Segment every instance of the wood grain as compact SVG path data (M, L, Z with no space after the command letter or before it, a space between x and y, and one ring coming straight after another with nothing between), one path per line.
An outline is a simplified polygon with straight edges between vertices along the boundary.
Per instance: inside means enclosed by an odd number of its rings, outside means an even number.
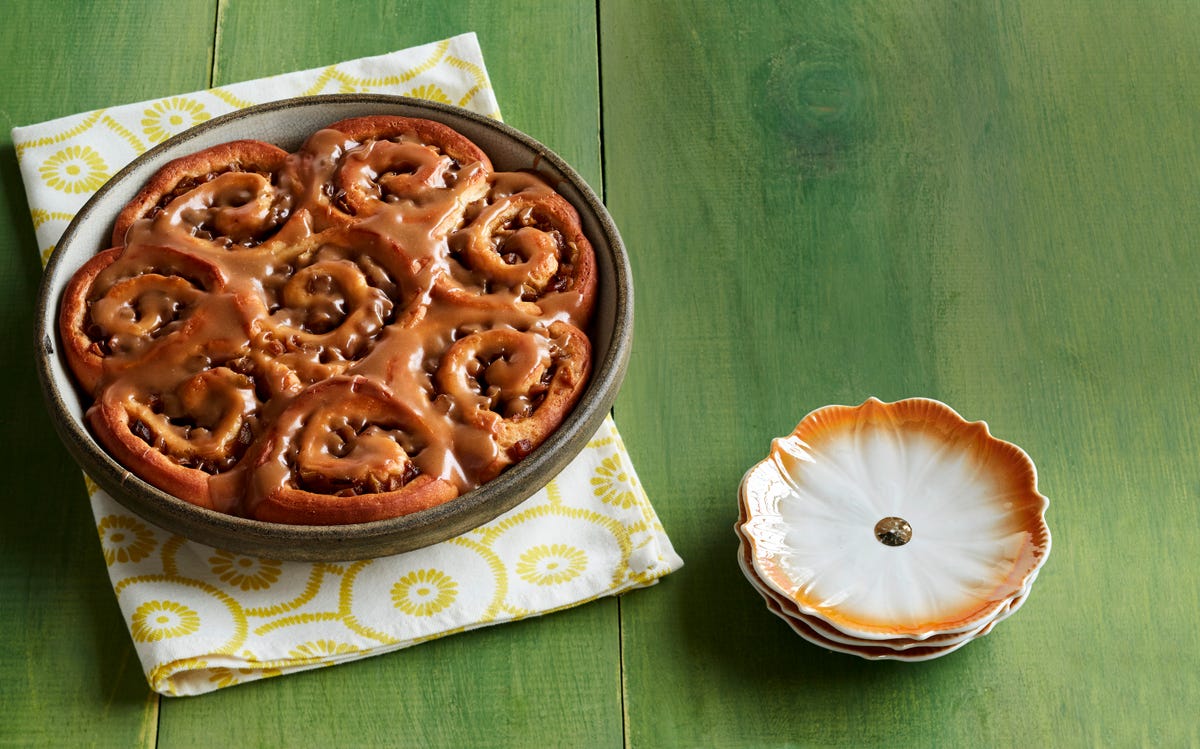
M331 0L307 3L303 9L273 0L222 0L214 78L219 83L228 83L386 53L472 31L477 35L505 121L544 143L564 158L600 191L599 126L595 6L584 2L547 3L540 0L519 0L498 4L479 0L451 3L428 1L349 3ZM264 44L259 41L268 33L284 44Z
M541 618L448 637L402 651L331 668L225 689L194 700L167 701L162 708L160 746L272 746L441 747L620 746L621 737L615 602L610 600Z
M457 636L350 665L231 689L197 700L165 702L161 722L161 746L223 745L338 746L352 737L354 746L618 746L622 738L617 602L610 599L540 619ZM310 68L430 42L470 30L476 30L506 121L547 144L592 179L599 178L599 126L594 7L578 2L549 5L538 3L316 3L301 9L289 2L222 2L216 57L216 85L290 70ZM289 39L281 49L260 39Z
M1197 591L1171 570L1195 570L1200 554L1185 537L1197 522L1197 278L1195 94L1200 72L1191 40L1200 21L1196 6L1100 4L759 3L725 11L697 3L601 3L603 107L609 205L634 253L639 325L633 364L616 414L641 475L688 567L654 594L625 601L622 620L631 746L1196 744L1197 728L1180 706L1198 704ZM993 634L944 659L922 665L875 664L825 652L795 638L766 611L734 566L735 491L742 472L810 410L828 403L858 403L868 397L936 396L1028 450L1039 466L1056 548L1025 609Z
M6 6L0 49L5 95L0 115L0 201L6 214L0 234L0 352L5 417L0 420L0 474L5 477L6 518L0 526L0 642L0 744L30 746L155 746L158 699L148 688L108 580L82 478L49 424L34 371L32 313L40 273L39 256L9 129L100 107L207 86L215 2L177 5L134 1L114 7L61 1ZM180 29L174 38L144 36L144 28Z
M1190 580L1200 565L1200 426L1200 333L1197 103L1200 90L1200 6L1187 2L948 3L812 0L794 3L588 2L315 2L299 7L277 0L99 6L56 0L8 7L0 38L6 97L0 109L1 309L6 415L0 422L0 466L9 506L0 538L0 744L59 746L357 745L500 746L1174 746L1199 744L1200 590ZM644 484L687 566L655 588L538 619L459 635L365 661L162 703L148 691L112 594L78 474L43 414L28 336L40 267L8 129L79 111L390 51L476 30L506 119L558 151L606 195L633 259L639 307L634 358L615 414ZM770 614L736 569L735 490L742 473L809 410L828 403L858 403L868 397L935 396L1027 450L1037 464L1056 546L1026 607L990 635L943 659L923 664L870 663L805 644Z

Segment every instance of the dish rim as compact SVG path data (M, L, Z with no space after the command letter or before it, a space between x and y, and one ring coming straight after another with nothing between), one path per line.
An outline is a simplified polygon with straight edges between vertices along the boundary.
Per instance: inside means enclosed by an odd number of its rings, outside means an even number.
M55 430L82 469L121 505L149 522L202 543L231 551L297 561L345 561L383 556L421 548L455 536L488 522L536 493L581 452L610 411L624 376L632 348L634 293L629 257L614 221L596 192L572 166L541 142L506 123L453 105L387 94L334 94L288 98L240 109L205 121L136 156L92 195L69 223L44 269L38 287L34 329L37 375ZM63 360L57 321L63 287L81 263L106 247L91 248L79 260L70 260L84 251L70 249L84 224L99 219L106 197L142 170L157 171L147 166L208 147L188 145L200 137L240 126L244 120L295 109L336 109L340 113L321 118L330 124L346 117L389 114L433 119L460 130L461 122L469 123L468 130L489 131L529 154L538 173L550 180L561 194L565 182L577 195L563 195L580 213L584 232L597 250L602 295L611 281L611 300L600 299L588 333L593 340L602 310L612 309L612 328L601 357L594 358L589 382L579 401L557 429L525 459L486 484L441 505L413 514L365 523L325 526L277 524L229 515L195 506L153 486L121 467L98 443L59 391L65 374L65 386L79 390ZM242 125L243 132L222 136L220 142L249 137L272 142L269 136ZM204 539L194 536L196 525L208 530ZM111 227L115 212L102 218Z
M739 484L738 497L741 515L736 529L749 545L755 571L760 579L781 596L790 600L805 614L817 617L849 636L866 640L885 640L900 637L921 641L942 634L966 633L1003 611L1014 597L1027 593L1048 558L1052 544L1051 534L1045 517L1050 501L1038 490L1036 466L1026 452L1017 445L995 437L983 421L969 422L950 406L938 400L922 397L906 398L886 403L873 396L857 406L829 405L816 409L807 414L790 434L773 440L767 456L748 469ZM859 419L865 415L882 414L892 418L898 410L911 407L926 408L935 412L938 417L954 423L957 428L970 431L973 438L992 449L1001 450L1019 464L1028 483L1022 488L1038 505L1036 532L1042 542L1033 541L1034 550L1028 550L1034 561L1019 579L966 614L921 628L908 626L891 626L863 621L855 617L830 618L803 595L793 595L763 564L779 554L772 544L757 535L766 515L755 513L755 508L749 500L749 485L760 472L769 471L783 472L775 459L780 440L800 440L797 436L808 428L822 430L826 426L811 426L823 417Z

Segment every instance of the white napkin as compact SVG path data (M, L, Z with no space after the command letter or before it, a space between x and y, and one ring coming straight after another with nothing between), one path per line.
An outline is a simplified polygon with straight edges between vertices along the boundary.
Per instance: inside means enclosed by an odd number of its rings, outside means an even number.
M613 421L608 418L583 452L550 484L527 501L487 525L435 546L391 557L338 564L281 562L236 554L198 544L155 527L124 509L89 479L87 483L103 551L118 600L151 688L167 695L191 695L261 678L359 659L461 631L546 613L651 584L682 565L641 486ZM474 33L468 33L435 43L315 69L71 116L11 131L44 263L81 205L116 172L151 146L206 119L251 105L294 96L346 92L394 93L452 103L498 119L499 110Z

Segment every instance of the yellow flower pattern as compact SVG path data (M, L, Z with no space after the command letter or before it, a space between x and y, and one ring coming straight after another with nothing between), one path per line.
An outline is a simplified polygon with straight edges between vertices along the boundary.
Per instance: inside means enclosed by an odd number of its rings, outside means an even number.
M226 551L218 550L208 561L212 573L224 582L237 587L243 591L260 590L268 588L279 579L282 571L281 563L277 561L238 555Z
M215 688L222 688L249 681L281 675L283 670L276 668L243 668L213 667L208 672L208 680Z
M211 118L211 116L200 102L182 97L172 97L155 103L144 111L141 123L144 134L154 143L161 142L172 136Z
M413 89L403 94L407 96L441 103L450 104L453 102L446 93L436 85L425 85Z
M421 569L410 573L401 578L392 588L392 599L395 607L410 615L422 617L429 616L446 608L454 602L458 594L458 585L452 578L440 570L432 569Z
M604 503L625 509L633 507L637 500L632 488L633 484L631 475L622 466L618 455L613 455L602 460L591 480L594 495Z
M289 657L295 659L302 660L321 659L336 656L356 653L360 649L348 644L325 639L305 642L289 652Z
M151 642L180 637L197 632L200 627L200 618L196 611L178 602L167 600L151 600L139 606L132 617L132 634L135 640L141 642Z
M157 543L153 534L146 525L130 517L122 515L110 515L103 518L98 524L97 529L100 536L103 553L107 564L137 562L147 557L154 550Z
M563 544L537 545L526 551L519 559L516 569L519 577L534 584L545 586L560 584L575 578L587 568L587 554L580 549Z
M89 146L72 145L56 152L41 165L39 172L44 182L52 189L68 193L90 193L99 189L110 177L109 169L102 156Z

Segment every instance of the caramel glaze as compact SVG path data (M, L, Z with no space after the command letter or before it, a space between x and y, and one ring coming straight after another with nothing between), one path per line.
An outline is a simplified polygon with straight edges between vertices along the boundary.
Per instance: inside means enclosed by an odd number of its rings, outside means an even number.
M595 297L595 260L573 207L535 174L494 172L485 154L457 132L429 121L377 116L345 121L315 133L275 171L221 168L219 146L167 166L188 177L185 185L157 176L158 194L139 193L137 210L126 209L123 244L84 266L68 286L59 321L73 371L95 398L87 419L100 440L131 472L185 500L220 511L277 522L316 524L362 522L418 511L469 491L525 457L561 423L579 397L590 373L590 345L585 334Z

